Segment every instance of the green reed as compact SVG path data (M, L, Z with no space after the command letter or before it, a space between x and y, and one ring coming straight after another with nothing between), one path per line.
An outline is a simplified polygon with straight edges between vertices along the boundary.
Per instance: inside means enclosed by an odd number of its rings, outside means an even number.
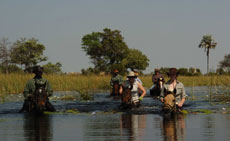
M49 80L54 91L78 91L84 99L90 98L91 93L92 93L97 90L110 90L111 88L110 84L109 84L111 76L107 75L102 76L96 75L85 76L81 75L76 75L60 74L62 75L52 74L48 75L44 74L43 77ZM2 97L7 94L15 94L22 93L24 89L26 82L30 79L34 77L34 75L32 74L0 74L0 97ZM186 86L208 86L213 87L222 86L220 87L226 90L230 90L230 76L179 76L178 79L180 81ZM140 78L143 82L144 87L149 88L152 86L152 76L140 76ZM165 77L166 82L170 78L166 77ZM123 77L124 81L127 78Z

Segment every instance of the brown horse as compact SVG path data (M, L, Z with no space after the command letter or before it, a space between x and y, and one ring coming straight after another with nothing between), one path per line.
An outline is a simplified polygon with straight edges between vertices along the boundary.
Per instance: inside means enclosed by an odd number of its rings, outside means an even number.
M136 102L136 103L131 102L132 95L131 91L133 87L131 86L129 87L123 87L123 91L121 95L121 104L120 108L123 109L140 108L139 107L141 106L140 102Z
M127 88L123 87L123 91L121 97L121 102L125 104L130 104L131 98L131 90L132 88L125 87Z
M164 81L165 83L164 78L161 77L157 79L157 82L154 87L150 89L150 95L154 97L160 96L161 91L163 87Z
M120 92L119 91L121 86L120 86L118 82L114 82L113 85L112 91L110 95L111 96L119 96L120 94Z
M174 93L168 93L166 94L165 95L163 105L163 112L166 114L174 112L176 112L176 106Z
M55 111L55 110L52 104L50 102L49 104L47 93L45 89L45 87L46 83L42 85L35 83L36 88L34 93L32 97L28 97L30 98L27 100L25 100L25 102L21 110L20 111L20 112L24 112L35 113L41 114L45 111L53 111L51 112Z
M131 88L127 87L122 87L123 89L121 96L121 102L120 109L128 109L132 107L131 102L131 94L132 86Z

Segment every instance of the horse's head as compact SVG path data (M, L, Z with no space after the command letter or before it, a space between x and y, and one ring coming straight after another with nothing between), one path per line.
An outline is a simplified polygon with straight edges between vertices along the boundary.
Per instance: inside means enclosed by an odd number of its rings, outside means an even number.
M117 82L113 84L112 94L110 95L120 95L119 90L120 90L120 86L118 82Z
M34 98L33 96L34 101L33 99L34 103L34 107L33 111L38 113L42 113L46 110L47 94L44 88L40 87L42 88L37 88L35 91Z
M123 103L128 104L130 102L131 98L131 93L132 87L123 87L123 91L121 97L122 104Z
M164 78L160 77L157 79L157 87L160 89L164 88L163 87L164 82Z
M164 103L163 108L164 113L169 113L175 110L176 105L175 102L175 97L173 93L169 93L171 94L167 94L164 99Z

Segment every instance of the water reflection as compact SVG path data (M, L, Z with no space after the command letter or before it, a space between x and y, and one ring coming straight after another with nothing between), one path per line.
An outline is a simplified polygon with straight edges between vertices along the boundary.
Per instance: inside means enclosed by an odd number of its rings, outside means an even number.
M185 134L185 127L186 129L185 124L184 115L182 114L177 114L179 115L175 115L172 117L163 117L163 132L164 140L167 141L171 141L184 140Z
M51 120L49 115L35 116L27 114L25 114L24 119L24 127L23 125L24 131L24 136L26 140L31 141L38 141L45 140L47 141L52 140L53 136L53 132L51 128L52 127Z
M130 138L128 140L134 141L136 140L140 140L140 139L143 135L144 130L142 129L146 128L146 115L140 115L126 114L122 114L121 117L121 136L126 136Z

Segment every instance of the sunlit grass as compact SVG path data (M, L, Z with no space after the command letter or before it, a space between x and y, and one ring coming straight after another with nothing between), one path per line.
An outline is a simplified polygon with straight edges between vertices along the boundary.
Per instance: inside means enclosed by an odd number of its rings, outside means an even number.
M105 90L109 90L111 88L109 83L110 81L111 76L107 75L103 76L95 75L86 76L80 75L69 75L63 74L61 75L44 75L43 77L49 80L54 91L76 91L80 93L82 97L86 97L83 99L86 99L90 97L89 93L95 91L99 89ZM26 82L30 79L34 77L34 75L32 74L0 74L0 94L2 98L4 96L2 95L11 94L15 94L22 93L24 89ZM199 86L222 86L223 89L228 90L230 89L230 76L189 76L191 77L185 76L179 76L178 79L180 81L186 86L192 86L190 87ZM149 88L152 86L152 76L141 76L140 78L143 82L144 87ZM168 77L164 78L167 82L168 78ZM125 79L125 77L122 78Z

